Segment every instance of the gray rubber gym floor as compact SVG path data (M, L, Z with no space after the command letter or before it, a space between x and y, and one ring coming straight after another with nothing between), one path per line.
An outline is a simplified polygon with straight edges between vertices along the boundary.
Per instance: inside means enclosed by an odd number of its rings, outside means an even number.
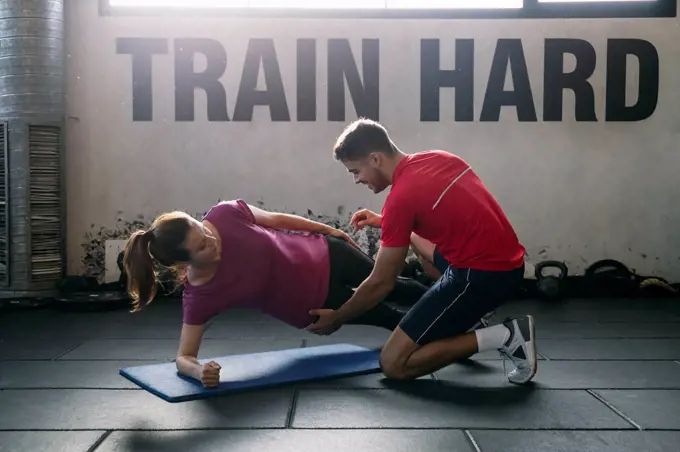
M435 374L410 383L394 384L383 380L381 374L287 387L172 405L142 390L118 375L119 367L172 360L176 352L181 316L179 300L157 300L147 312L133 315L125 311L81 314L48 311L0 312L0 450L27 452L130 451L331 452L338 451L557 452L638 452L677 451L680 443L680 300L576 300L553 304L545 302L513 302L497 314L496 321L513 314L532 313L538 321L539 370L533 385L518 388L506 382L501 358L495 353L477 354L469 364L455 364ZM229 312L211 322L200 355L206 357L342 342L379 347L388 333L376 328L348 326L326 339L295 330L254 312Z

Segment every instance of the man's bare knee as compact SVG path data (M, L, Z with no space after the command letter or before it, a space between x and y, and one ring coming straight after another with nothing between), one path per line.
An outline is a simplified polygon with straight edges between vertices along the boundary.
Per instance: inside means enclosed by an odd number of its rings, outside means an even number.
M403 332L399 326L392 333L392 334L381 351L379 362L383 373L388 379L399 380L406 380L411 379L410 373L408 369L408 362L411 356L419 347L410 337Z
M382 372L386 378L393 380L407 380L411 378L406 373L405 365L400 363L400 361L392 359L386 357L381 353L379 362Z

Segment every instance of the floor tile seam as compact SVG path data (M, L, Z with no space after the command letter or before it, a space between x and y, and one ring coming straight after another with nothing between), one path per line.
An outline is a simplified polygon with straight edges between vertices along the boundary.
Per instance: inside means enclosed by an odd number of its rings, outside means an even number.
M82 428L78 429L74 428L33 428L19 429L15 428L11 429L0 429L0 433L11 433L15 432L19 433L24 432L52 432L56 433L63 432L101 432L103 436L103 434L110 430L115 431L118 429L94 428Z
M608 320L602 323L595 323L599 326L605 327L608 326L617 326L619 327L625 324L632 324L632 323L644 325L661 324L680 324L680 318L664 319L653 320L635 319L632 318L627 320ZM559 320L548 318L542 318L534 314L534 317L537 323L537 328L544 324L561 325L593 324L593 322L576 320ZM607 312L606 314L611 314L611 312Z
M635 386L623 387L567 387L563 388L549 387L537 387L530 389L530 391L535 392L545 391L548 392L557 392L561 391L566 392L597 390L618 390L641 391L680 391L680 384L677 389L667 387L651 388ZM297 390L301 392L310 391L385 391L401 393L400 389L396 388L376 387L338 387L316 387L302 388L298 387ZM455 386L455 383L447 380L436 380L442 384L453 383L450 389L465 391L470 388L466 386ZM479 386L474 389L480 389L495 388L498 386ZM529 390L529 389L519 387L518 390ZM508 388L515 388L515 386L508 386Z
M640 392L645 391L651 392L672 391L680 391L680 385L675 386L657 387L623 386L599 386L577 387L543 387L534 389L534 392L552 392L550 393L565 392L602 391ZM118 391L131 392L143 392L144 388L103 387L71 386L58 387L0 387L0 391L14 392L29 391L82 391L93 392L97 391L110 392ZM388 388L366 387L362 388L348 387L311 387L309 388L290 388L296 393L295 408L297 408L298 399L300 394L312 391L317 392L347 392L376 391L391 391L399 394L399 390ZM447 380L437 380L442 384L447 385ZM481 389L487 388L485 387L478 387Z
M175 358L156 359L152 358L95 358L91 359L79 358L38 359L30 358L20 358L18 359L0 359L0 362L6 363L10 363L14 362L19 363L43 363L66 362L115 362L119 361L134 362L143 362L164 363L173 362Z
M13 339L17 340L28 339L34 341L38 341L48 339L73 339L86 341L99 340L129 339L134 340L163 340L178 339L178 335L158 336L149 336L148 334L143 336L138 336L128 333L124 334L101 332L90 335L74 335L58 333L45 333L40 336L22 334L16 336L10 333L5 334L1 339ZM677 333L667 333L657 336L640 336L623 333L613 333L612 331L611 335L591 335L588 333L581 333L585 336L576 337L571 338L592 340L609 338L616 339L622 338L637 339L669 339L678 338ZM205 337L204 339L209 340L229 338L256 339L309 339L306 334L298 334L246 335L242 334L238 335L225 333L214 332L209 334L225 334L224 336L218 337ZM137 328L142 328L149 330L162 330L156 325L140 326ZM552 339L562 339L562 336L539 336L539 338ZM543 326L541 330L545 331L550 329L550 327ZM125 325L126 329L138 327ZM658 325L658 323L651 322L647 325ZM680 326L680 322L673 322L674 325ZM207 329L205 334L212 330ZM578 329L576 324L573 329ZM327 338L334 339L331 335Z
M647 428L640 430L633 427L626 428L616 427L594 427L590 428L578 427L571 428L567 427L521 427L516 428L479 426L465 426L448 427L444 426L428 427L395 426L375 427L294 427L288 428L284 426L260 426L250 427L238 426L236 427L196 427L174 428L127 428L123 427L109 428L90 428L72 429L46 428L8 429L0 429L0 433L51 432L55 433L78 432L94 432L109 431L113 433L120 432L181 432L204 431L218 432L251 431L375 431L387 430L392 431L457 431L463 433L467 430L471 432L488 431L548 432L637 432L641 433L660 432L680 432L679 428Z
M613 391L680 391L680 383L676 386L649 387L639 386L595 386L563 387L550 387L544 386L531 389L534 392L546 391L545 392L602 390ZM42 386L16 387L0 386L0 391L47 391L51 390L58 391L80 390L85 391L146 391L142 388L136 387L106 387L84 386ZM397 393L401 392L399 389L380 387L322 386L312 386L308 387L293 386L285 388L271 388L283 391L295 391L302 392L313 391L350 392L354 391L358 392L363 391L389 391ZM455 389L464 390L468 388L462 386L458 387L455 385L455 381L437 379L438 384L446 385L451 383L450 389ZM477 386L476 389L484 389L491 388L491 386Z
M108 430L102 434L87 450L87 452L95 452L104 441L112 434L114 430Z
M608 401L602 396L593 390L588 389L587 392L605 406L631 425L639 431L645 430L631 418L624 413L610 402Z
M294 388L289 409L287 415L285 426L286 429L289 429L293 427L296 412L299 395L299 390L296 388Z
M610 336L540 336L536 339L540 341L546 340L551 341L576 340L587 341L612 340L680 340L680 335L639 336L621 335L612 335ZM85 342L124 340L135 341L175 341L179 340L179 336L159 336L149 337L121 336L110 336L100 336L84 339L79 345L84 345ZM307 340L298 337L284 336L250 336L210 335L202 338L207 341L228 340ZM60 337L45 337L40 339L45 341L57 339L57 340L80 339L62 336ZM26 337L17 337L7 336L0 338L0 340L6 340L21 341L27 339Z
M133 340L138 341L151 340L174 341L179 341L179 335L172 337L168 336L166 337L162 336L148 337L121 336L103 336L89 339L86 341L91 341L122 340ZM209 340L214 338L207 338L205 337L201 339Z
M479 445L469 429L465 429L464 432L466 439L475 452L482 452L482 451Z
M64 358L22 358L0 359L0 362L95 362L110 362L121 361L138 362L151 361L159 363L163 363L174 362L175 357L159 358L127 358L123 357L109 358ZM549 357L539 352L539 355L547 357L541 361L564 362L638 362L642 363L653 362L671 362L680 363L679 358L585 358L581 357L571 358L559 358ZM487 359L473 359L473 361L488 362L501 362L501 358L491 358ZM224 355L225 357L238 355Z
M680 362L675 358L584 358L580 357L578 358L552 358L546 359L543 361L560 362L635 362L639 363L660 362ZM493 360L478 360L481 361L495 361Z
M300 337L290 336L248 336L240 335L236 336L232 335L218 336L213 336L211 337L204 336L202 339L207 341L231 339L232 340L256 340L260 339L267 340L273 339L280 340L304 340ZM162 340L166 341L175 340L179 340L179 335L175 336L169 336L165 337L161 336L157 336L151 337L147 336L143 337L127 336L110 336L106 335L88 339L88 341L92 341L97 340L101 341L112 340L132 340L145 341Z
M380 430L391 431L458 431L462 433L466 430L475 431L502 431L531 432L542 432L546 431L557 432L599 432L603 431L624 432L680 432L680 429L675 428L669 429L660 428L640 430L632 426L626 428L616 427L573 427L573 428L561 426L530 427L484 426L477 426L469 425L447 426L435 426L431 427L423 426L418 427L412 426L383 426L355 427L340 426L336 427L322 426L324 427L298 427L294 426L284 430L326 431L376 431ZM239 430L239 428L229 428L224 430ZM262 430L267 428L255 428L252 430Z
M641 430L636 429L631 426L626 428L616 427L594 427L588 428L580 427L570 428L562 427L558 428L544 427L511 428L505 427L469 427L465 428L461 427L452 428L442 428L442 430L468 430L472 436L477 431L516 431L523 432L527 431L532 432L543 432L547 431L564 432L572 432L576 431L591 432L607 431L608 432L622 432L639 433L641 434L653 432L676 432L680 433L680 428L662 428L652 427ZM419 430L419 428L412 428L412 430Z
M676 341L680 339L678 336L625 336L621 335L619 336L614 336L608 337L604 336L590 337L557 337L537 336L537 340L542 340L560 342L567 340L576 340L593 342L605 340L618 340L623 339L635 341L656 341L661 340ZM678 326L680 326L679 322Z
M141 343L145 342L162 341L172 342L173 343L178 341L180 337L131 337L128 336L124 337L101 337L82 340L72 347L70 347L64 352L58 353L68 353L84 345L89 345L95 347L99 345L107 346L111 345L97 344L97 342L102 343L116 341L133 341ZM202 339L209 342L214 341L216 342L221 341L280 341L282 340L300 342L305 339L293 337L235 337L232 336L228 337L212 337ZM23 341L26 338L2 338L1 340ZM45 338L41 341L61 340L66 338ZM340 343L349 341L337 341Z
M71 363L80 362L105 363L109 362L126 361L132 363L139 362L137 363L148 362L152 362L149 364L167 364L175 362L175 358L170 358L159 360L160 359L137 358L129 358L121 359L117 358L103 359L86 359L78 358L74 359L70 358L59 359L51 360L29 360L31 359L20 360L4 361L0 360L0 362L61 362L73 362Z
M118 358L61 358L57 359L47 358L0 358L0 362L7 362L5 363L18 362L23 363L30 362L39 363L62 362L113 362L117 361L124 362L149 361L154 362L161 362L174 361L176 357L158 358L140 358L136 357L132 358L116 357ZM545 361L591 362L595 361L610 362L637 362L641 363L652 362L671 362L680 364L680 359L676 358L585 358L581 357L573 358L552 358L546 357ZM491 362L501 362L502 358L477 358L470 361ZM223 355L226 357L239 355ZM546 356L542 353L538 352L539 355Z
M48 359L19 358L17 359L0 359L0 362L112 362L119 361L138 362L151 361L159 363L163 363L174 362L175 358L128 358L119 357L115 358L70 358ZM540 361L561 362L636 362L640 363L659 362L671 362L680 363L679 358L584 358L580 357L574 358L553 358L547 357ZM501 358L495 359L475 359L471 360L485 363L494 362L501 362ZM228 358L231 355L223 355Z
M595 432L634 432L638 434L665 432L676 432L680 433L680 429L645 429L644 431L630 428L626 429L611 428L609 429L604 428L588 429L535 429L531 428L525 429L507 429L509 428L499 429L469 428L464 430L464 433L469 443L475 452L483 452L474 435L476 433L483 433L489 431L515 432L519 431L523 432L580 432L584 433Z
M470 426L466 427L462 426L448 427L444 426L428 427L413 427L393 426L377 427L373 426L369 427L344 427L291 427L290 429L280 428L264 427L244 428L240 427L228 428L214 428L210 430L223 430L227 431L242 430L305 430L314 431L333 430L356 431L398 430L411 431L457 431L464 432L465 430L474 431L513 431L524 432L531 431L535 432L550 431L569 432L580 431L584 432L603 431L626 432L680 432L680 428L647 428L643 430L639 430L631 426L626 428L616 427L575 427L571 428L567 427L524 427L512 428L506 427ZM196 429L182 429L185 430L203 430L200 428Z
M0 390L13 391L36 391L53 390L57 391L66 390L93 391L145 391L141 388L117 387L104 387L82 386L60 386L42 387L38 386L28 387L4 387L0 386Z
M75 350L85 344L89 339L83 339L76 343L72 346L66 350L62 352L57 354L50 358L51 361L57 360L63 356Z
M581 336L583 337L575 336L537 336L538 341L546 340L553 341L576 340L586 340L590 341L605 340L623 340L621 339L630 340L680 340L680 335L648 336L628 336L620 335L618 336Z

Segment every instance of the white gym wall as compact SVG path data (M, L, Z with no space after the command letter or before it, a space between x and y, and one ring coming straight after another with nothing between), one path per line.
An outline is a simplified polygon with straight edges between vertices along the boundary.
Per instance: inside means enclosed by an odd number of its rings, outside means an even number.
M321 214L346 220L355 208L368 207L379 211L384 198L354 184L342 165L332 160L331 149L336 137L357 115L349 90L345 90L345 120L328 120L328 40L348 40L359 71L363 71L362 53L377 50L378 60L367 58L367 69L379 71L379 117L401 149L409 153L431 148L450 150L467 159L499 200L528 250L530 262L555 258L566 261L571 273L577 273L603 257L620 260L640 273L680 281L680 212L676 200L680 194L678 136L680 129L680 90L676 89L680 33L677 19L515 20L297 20L99 16L97 1L68 1L67 169L68 173L68 273L104 276L106 240L124 238L139 218L143 225L161 212L180 208L198 216L220 199L241 198L266 208L289 212ZM659 55L658 103L651 116L637 122L606 121L607 69L608 39L648 40ZM194 120L176 120L175 75L176 39L203 38L216 41L227 55L226 70L220 80L225 91L228 121L209 121L205 91L195 90ZM593 87L596 121L576 121L574 91L564 90L561 120L546 121L544 105L545 46L548 39L585 40L595 51L595 70L588 80ZM421 40L439 41L441 70L455 68L456 40L472 39L474 56L472 122L455 115L456 96L465 96L465 91L442 87L438 121L421 120ZM502 107L499 120L480 121L493 60L499 40L519 39L528 71L532 98L524 106L533 108L537 120L519 121L515 106ZM289 120L272 120L268 106L255 106L252 119L242 120L244 110L236 112L248 46L273 44L282 84ZM133 118L133 56L123 48L139 46L132 38L158 38L167 51L152 56L152 117L140 107L138 119ZM304 46L315 45L316 65L316 100L298 112L298 41L306 39ZM638 93L638 59L627 56L627 105L636 104ZM198 53L193 68L198 73L206 67L205 57ZM574 70L575 57L566 55L564 72ZM304 71L305 100L309 98L310 71ZM613 67L610 79L621 79L625 74ZM261 69L257 89L267 88ZM514 89L508 70L505 90ZM343 54L341 41L333 57ZM308 119L315 105L316 120ZM341 110L333 104L334 116Z

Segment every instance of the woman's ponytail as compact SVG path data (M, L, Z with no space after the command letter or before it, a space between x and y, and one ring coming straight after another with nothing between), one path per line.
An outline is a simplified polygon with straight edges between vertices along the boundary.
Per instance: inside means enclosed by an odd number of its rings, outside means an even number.
M153 300L156 292L156 273L153 259L149 250L149 244L153 236L153 232L136 231L130 238L124 252L123 263L127 277L128 285L127 290L133 301L133 311L138 311Z

